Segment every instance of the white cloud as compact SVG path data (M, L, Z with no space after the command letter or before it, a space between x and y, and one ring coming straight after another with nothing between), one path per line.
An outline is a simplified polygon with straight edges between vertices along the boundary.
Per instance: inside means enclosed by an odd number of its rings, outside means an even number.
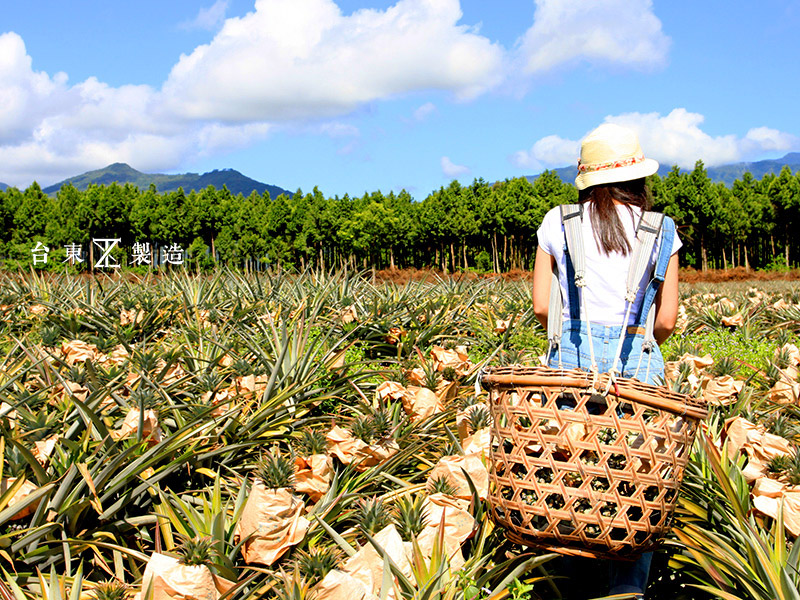
M420 106L414 111L413 116L413 120L417 122L421 122L425 120L437 111L437 108L435 104L431 102L426 102Z
M85 170L99 168L115 161L128 162L137 169L170 170L196 157L245 146L266 136L277 127L312 127L316 133L349 140L360 136L353 125L325 121L376 101L416 91L445 90L462 99L472 98L497 84L503 71L504 49L459 22L462 16L459 0L401 0L384 10L363 9L345 17L334 0L255 0L254 10L243 17L227 19L212 41L181 57L160 90L149 86L111 87L93 77L70 86L66 73L50 74L34 71L22 38L15 33L0 34L0 181L14 185L27 186L33 178L46 185ZM219 1L199 12L189 26L214 27L223 19L229 2ZM423 104L416 116L422 119L431 108ZM348 152L356 147L351 142L341 151Z
M256 0L254 11L242 17L229 19L211 42L180 58L164 87L165 99L174 111L192 118L231 121L272 120L330 116L346 113L366 103L418 90L448 90L465 99L479 94L496 84L502 71L503 48L458 23L462 15L459 0L400 0L385 10L363 9L345 17L333 0Z
M518 42L518 58L524 71L530 74L549 70L557 66L583 61L599 65L611 64L643 69L649 69L663 66L666 62L670 39L662 32L661 23L654 13L651 0L594 0L588 1L536 0L534 23Z
M576 162L580 152L580 142L565 139L555 135L549 135L537 141L529 151L523 150L517 152L512 156L511 160L514 165L521 168L539 170L552 166L562 166Z
M457 178L470 173L470 169L467 167L462 165L458 165L452 162L450 158L446 156L442 156L440 162L442 171L445 176L449 178Z
M776 151L789 151L800 143L797 137L768 127L751 128L743 138L733 134L713 136L702 130L703 115L690 112L683 108L676 108L665 116L655 113L630 113L605 117L605 122L626 126L637 132L645 155L667 165L677 165L684 169L691 169L699 158L707 166L715 166L728 163L752 160L767 152ZM580 141L566 139L553 135L537 140L530 150L522 150L512 156L511 162L522 169L556 167L575 164L580 152Z
M194 19L181 23L180 26L183 29L191 29L214 30L224 21L229 4L229 0L217 0L213 5L207 8L201 8Z
M702 160L706 166L711 166L753 159L766 152L778 150L789 150L797 141L793 136L763 127L751 129L743 138L733 134L713 136L705 132L701 127L705 119L703 115L690 112L683 108L676 108L665 116L655 113L632 113L606 118L606 121L630 127L638 133L644 152L664 164L671 165L676 164L683 168L691 168L698 159Z
M52 76L33 71L22 38L13 32L0 35L0 127L0 182L24 187L34 180L47 185L84 171L103 167L112 162L126 162L143 171L170 169L189 159L243 147L255 140L264 138L273 126L265 123L226 124L215 122L187 121L165 111L157 91L148 86L123 86L115 88L91 78L72 86L68 86L66 74Z

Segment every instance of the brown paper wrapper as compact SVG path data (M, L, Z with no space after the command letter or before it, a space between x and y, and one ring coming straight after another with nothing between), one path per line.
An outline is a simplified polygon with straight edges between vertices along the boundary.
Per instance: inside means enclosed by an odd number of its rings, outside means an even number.
M19 503L28 496L40 488L32 482L26 479L8 503L7 508ZM10 520L20 520L34 513L40 501L36 501L22 509L12 516ZM8 478L3 477L0 481L0 494L5 493L18 479L14 477Z
M789 354L790 364L796 367L800 366L800 350L796 345L787 343L779 350L775 352L774 359L777 359L779 353L784 353Z
M452 350L448 350L438 346L431 347L431 354L435 362L436 370L441 371L448 367L453 367L458 375L463 375L469 372L474 367L469 360L468 355L463 347L458 347Z
M701 386L703 376L707 368L711 366L714 361L710 354L707 354L702 357L686 353L676 361L668 361L665 365L665 379L668 383L676 381L682 364L686 363L690 365L691 371L687 379L693 393Z
M425 380L425 371L420 367L416 367L409 370L405 370L404 373L410 385L422 386Z
M398 400L402 398L406 391L405 387L398 382L392 381L385 381L379 385L376 391L380 399L384 399L389 398L393 400Z
M438 493L428 496L422 505L426 515L426 525L417 539L421 551L426 558L430 558L441 528L442 520L444 520L444 543L450 562L451 569L457 569L465 563L460 549L462 543L472 535L475 527L475 520L468 511L469 503L464 500Z
M748 462L742 473L748 482L752 482L766 475L766 467L771 459L782 455L791 456L793 452L790 442L782 437L766 432L763 427L758 427L741 417L734 417L726 421L723 432L728 444L728 450L729 456L734 457L740 450L748 455Z
M703 395L704 399L709 403L715 405L724 405L732 403L736 400L744 385L744 382L735 379L729 375L713 378L706 380Z
M486 427L475 432L470 436L466 437L462 442L462 448L465 455L477 454L486 460L489 455L491 444L491 427Z
M422 420L431 416L444 410L440 397L437 393L425 387L413 386L409 386L402 397L402 403L405 411L412 421Z
M334 569L329 572L322 581L312 588L314 600L378 600L378 597L370 591L364 583L352 576L339 570Z
M108 354L101 354L98 358L98 363L105 366L111 364L118 366L122 365L129 360L129 354L125 347L119 344Z
M295 457L295 491L307 494L312 502L316 502L329 490L333 472L332 458L325 454L317 454L304 457Z
M428 481L444 476L456 490L455 497L470 500L472 495L464 470L468 473L481 499L485 499L488 494L489 477L487 469L479 454L445 456L441 458L428 476Z
M460 440L463 447L463 441L470 435L469 424L469 419L473 411L482 409L488 412L489 408L485 403L475 403L477 404L470 405L458 411L456 415L456 423Z
M753 490L753 505L760 512L776 520L782 503L783 507L783 518L784 526L789 533L795 537L800 536L800 486L789 486L785 483L765 477L756 480Z
M350 431L335 425L331 429L326 436L327 446L328 452L336 457L342 464L347 465L351 464L356 458L360 450L368 446L366 443L359 439L354 437Z
M738 327L744 325L744 321L743 317L741 313L737 313L730 316L726 316L721 319L721 323L725 326L730 327Z
M782 377L770 389L768 395L770 401L779 404L796 404L800 395L800 383L791 380L787 380Z
M334 425L331 430L326 436L328 452L338 458L342 464L347 465L354 463L357 470L362 471L381 464L397 452L400 448L394 440L373 444L367 444L362 440L354 437L350 431Z
M164 432L160 429L157 412L151 409L146 409L142 420L143 424L142 439L148 441L149 445L154 445L162 441ZM131 408L127 414L120 428L110 433L116 439L120 439L136 435L138 431L141 411L137 408Z
M84 362L87 360L95 361L98 356L97 346L78 340L72 340L68 342L63 342L61 346L61 352L64 356L64 360L70 367L79 362Z
M68 398L75 397L81 402L85 402L89 393L89 389L78 383L66 379L64 382L56 385L53 389L50 404L54 404Z
M236 525L234 536L236 540L246 540L242 546L242 553L246 564L258 563L270 566L292 547L302 541L309 526L309 521L302 516L305 507L302 501L285 488L271 489L266 488L257 480L252 486L249 496L240 518Z
M152 600L166 600L170 599L185 600L216 600L234 585L234 583L214 575L205 565L182 565L177 558L155 552L150 558L146 566L142 581L142 598L148 587L152 590Z
M347 559L342 568L343 572L362 582L367 590L374 594L379 594L382 583L384 560L372 544L368 543L362 546L355 555ZM374 536L374 540L388 555L406 577L411 578L412 572L409 558L411 550L409 543L403 542L393 523L384 528ZM389 597L394 597L394 590L390 591Z
M33 455L40 464L44 466L48 463L49 459L52 454L59 439L59 435L55 434L43 440L34 442L34 448L32 452Z
M368 542L360 548L356 554L346 560L341 569L329 572L323 580L313 588L315 600L371 600L378 597L382 583L384 561L381 554ZM383 529L374 536L374 540L388 555L406 577L411 578L412 574L410 560L411 544L403 541L393 524ZM392 588L387 595L388 598L395 598L395 592Z
M123 309L120 314L120 325L125 326L135 324L138 322L142 322L146 317L144 310L138 309L133 308L131 309Z

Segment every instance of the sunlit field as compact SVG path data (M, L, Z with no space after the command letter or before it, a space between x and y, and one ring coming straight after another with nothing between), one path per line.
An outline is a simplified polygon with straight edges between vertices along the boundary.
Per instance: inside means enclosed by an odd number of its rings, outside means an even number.
M374 280L371 273L240 274L221 270L212 276L177 273L161 277L85 278L71 276L5 275L0 281L0 450L3 454L0 497L0 586L5 598L124 598L133 596L227 598L560 598L564 583L554 554L513 544L488 517L490 421L486 392L474 383L485 365L538 364L547 340L533 314L527 280L431 278L399 284ZM700 429L685 476L672 531L656 553L647 598L797 598L800 515L799 394L800 282L769 281L682 284L679 329L663 346L669 387L706 399L711 413Z

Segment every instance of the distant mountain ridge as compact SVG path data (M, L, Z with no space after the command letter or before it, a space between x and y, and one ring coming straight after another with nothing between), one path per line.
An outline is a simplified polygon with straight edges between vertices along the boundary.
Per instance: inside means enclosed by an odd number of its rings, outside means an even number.
M721 182L730 187L736 179L741 179L745 172L750 172L755 179L759 180L768 173L778 174L784 166L788 166L793 172L800 171L800 152L792 152L779 159L770 159L753 162L744 162L734 163L712 167L706 167L708 177L714 182ZM574 166L552 169L564 182L573 183L578 169ZM661 164L657 173L664 178L672 169L671 165ZM538 175L526 177L531 181L535 180ZM691 171L682 168L682 172Z
M2 191L6 190L9 186L7 184L0 182L0 191Z
M84 192L91 184L104 185L130 183L143 190L154 184L159 193L169 193L181 188L187 193L193 190L199 191L211 185L218 189L224 186L233 194L250 195L254 190L261 195L266 190L273 199L281 194L291 194L286 190L274 185L266 184L250 178L233 169L214 170L203 174L189 173L172 175L164 174L149 174L141 172L124 163L114 163L102 169L91 171L72 177L43 189L46 194L56 194L64 184L71 184L77 189Z

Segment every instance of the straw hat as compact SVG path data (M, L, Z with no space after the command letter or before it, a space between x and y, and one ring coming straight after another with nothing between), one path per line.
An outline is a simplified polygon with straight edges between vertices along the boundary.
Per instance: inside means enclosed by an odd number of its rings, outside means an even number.
M577 188L581 190L594 185L633 180L651 175L656 172L659 166L657 161L645 157L639 143L636 133L622 126L608 123L600 126L590 133L583 141L581 147L581 154L578 164L578 175L575 181Z

